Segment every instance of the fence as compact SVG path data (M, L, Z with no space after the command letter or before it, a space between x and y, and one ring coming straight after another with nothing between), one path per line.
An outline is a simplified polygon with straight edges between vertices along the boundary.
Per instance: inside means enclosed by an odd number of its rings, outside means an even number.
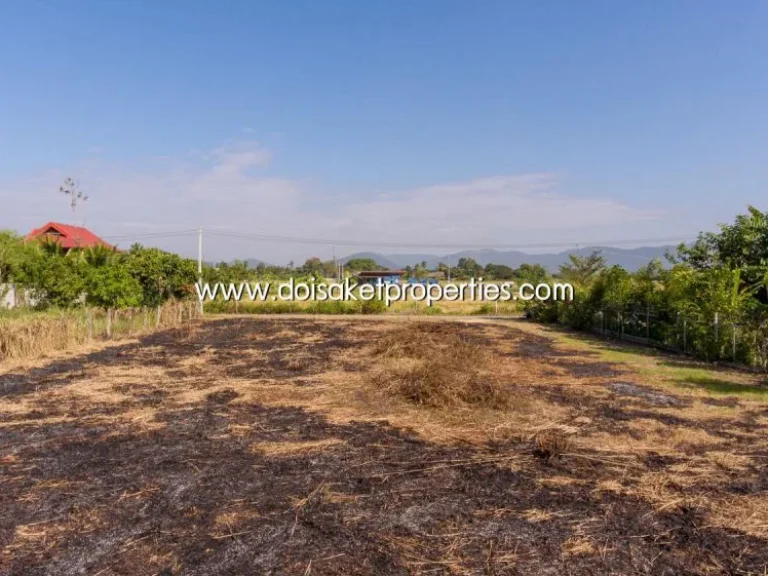
M678 311L639 306L629 306L622 308L603 308L594 315L592 328L594 332L632 342L651 346L712 361L725 361L752 367L761 365L761 361L756 354L756 335L742 324L728 320L721 314L716 312L709 318L694 314L685 314Z

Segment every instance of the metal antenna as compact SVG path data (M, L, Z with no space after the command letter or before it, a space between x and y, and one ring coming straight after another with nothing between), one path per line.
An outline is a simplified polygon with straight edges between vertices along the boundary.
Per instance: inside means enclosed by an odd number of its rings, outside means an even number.
M74 179L68 177L60 187L59 192L69 196L70 200L69 201L73 214L74 214L78 203L83 204L90 198L82 192Z

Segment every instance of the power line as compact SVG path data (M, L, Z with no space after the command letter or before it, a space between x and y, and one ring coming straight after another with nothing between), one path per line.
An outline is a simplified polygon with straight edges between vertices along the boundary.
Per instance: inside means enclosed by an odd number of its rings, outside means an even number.
M102 236L105 239L116 240L125 239L129 240L143 238L161 238L193 235L199 232L196 230L188 230L184 231L172 231L148 233L123 234Z
M283 243L295 243L355 246L414 248L476 249L506 248L510 249L555 248L572 246L576 243L572 241L537 243L505 244L486 243L484 244L397 242L312 238L240 232L214 229L205 231L207 235ZM691 236L679 237L662 237L618 240L607 240L583 242L577 244L587 246L641 244L652 242L682 242L694 240L696 238Z

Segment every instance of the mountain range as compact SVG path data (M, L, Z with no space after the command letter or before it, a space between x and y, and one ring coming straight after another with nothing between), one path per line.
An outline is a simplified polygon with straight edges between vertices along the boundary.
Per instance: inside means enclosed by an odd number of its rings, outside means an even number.
M675 252L676 246L667 245L654 247L643 247L628 249L596 246L553 253L530 254L518 251L478 250L464 251L442 256L431 254L384 254L373 252L361 252L350 255L340 260L345 263L351 259L362 258L371 258L381 267L392 269L402 268L426 261L428 269L434 269L441 262L451 266L456 266L460 258L472 258L484 267L487 263L501 264L516 268L524 263L541 265L551 272L557 271L559 266L567 262L571 254L587 255L596 250L600 251L608 266L619 265L630 271L636 270L654 259L661 259L664 263L666 251Z

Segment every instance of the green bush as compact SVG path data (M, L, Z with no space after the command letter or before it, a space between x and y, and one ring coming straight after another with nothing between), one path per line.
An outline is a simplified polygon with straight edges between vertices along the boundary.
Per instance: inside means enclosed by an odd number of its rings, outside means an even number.
M387 308L386 303L382 300L374 298L374 299L360 302L360 313L365 314L381 314L385 312Z
M334 301L329 301L325 302L315 302L309 306L304 310L306 313L319 314L329 314L333 315L346 314L354 314L358 312L359 308L354 302Z
M434 315L441 314L443 313L443 309L436 305L432 305L425 307L423 310L423 314L428 315Z
M473 315L486 315L493 314L495 310L495 306L491 304L487 303L482 305L472 312Z

